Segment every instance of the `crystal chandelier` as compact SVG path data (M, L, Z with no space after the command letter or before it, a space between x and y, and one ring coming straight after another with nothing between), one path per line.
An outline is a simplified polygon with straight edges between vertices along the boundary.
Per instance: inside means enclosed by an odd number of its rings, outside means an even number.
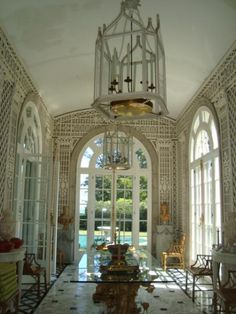
M92 106L106 117L115 120L124 120L150 118L157 118L168 114L166 103L165 55L160 33L160 22L157 15L157 26L154 28L150 17L147 24L145 28L138 9L141 0L126 0L121 2L121 9L119 15L108 26L104 25L103 29L99 28L95 51L94 101Z
M104 135L103 148L103 168L108 169L126 170L130 168L132 163L132 144L133 146L132 138L130 135L122 131L119 131L117 126L109 130L107 130Z

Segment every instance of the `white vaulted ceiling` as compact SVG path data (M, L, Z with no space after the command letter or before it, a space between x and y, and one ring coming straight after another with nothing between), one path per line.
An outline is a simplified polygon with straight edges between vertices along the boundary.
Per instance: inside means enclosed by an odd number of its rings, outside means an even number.
M119 13L121 0L0 0L0 25L35 84L49 111L53 116L74 110L90 108L93 98L94 56L98 26L110 23ZM161 30L166 56L167 86L167 106L171 117L176 118L204 81L236 39L236 0L141 0L140 13L146 25L148 17L152 17L154 26L156 22L156 14L160 14Z

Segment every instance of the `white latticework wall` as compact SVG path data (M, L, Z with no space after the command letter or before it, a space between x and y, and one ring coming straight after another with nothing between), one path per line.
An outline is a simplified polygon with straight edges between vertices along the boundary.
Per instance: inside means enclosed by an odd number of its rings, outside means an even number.
M0 119L1 123L0 132L0 148L1 152L0 157L0 208L4 208L4 198L6 190L5 189L7 182L6 178L7 176L7 166L8 150L8 146L10 131L10 123L11 105L13 93L13 84L5 79L2 70L0 73Z
M172 220L175 221L176 205L176 191L175 187L176 169L175 157L176 155L176 141L172 139L176 139L175 130L175 123L165 119L158 120L143 120L131 122L128 124L123 122L123 125L133 128L138 132L145 136L145 138L151 142L158 155L159 161L159 167L158 167L160 202L166 201L170 205L170 209L173 211ZM62 211L63 206L69 204L69 190L70 168L70 155L77 142L92 130L97 127L100 127L108 124L109 122L104 120L101 115L92 110L86 110L64 114L55 118L54 133L56 140L56 144L59 151L60 161L60 178L59 209Z
M0 127L0 181L0 212L4 209L12 209L13 194L15 174L16 142L19 114L23 105L27 99L33 99L37 107L42 120L44 124L43 129L44 133L43 136L46 140L43 146L43 153L48 155L52 144L50 137L52 137L52 128L53 124L51 119L30 78L6 37L1 28L0 29Z
M232 179L232 208L235 212L236 210L236 77L234 77L234 85L230 87L227 91L227 96L229 111L228 109L229 115L229 130L230 148ZM235 63L233 64L236 64L236 60Z
M215 109L219 125L220 151L222 174L222 188L223 220L229 212L236 211L236 140L235 142L236 129L236 43L234 43L214 71L208 78L190 102L185 110L177 121L178 154L177 155L178 171L177 175L178 181L177 185L178 201L178 215L185 229L188 229L188 225L189 201L187 196L189 195L189 162L188 158L189 150L189 132L195 111L201 106L211 103L213 111Z

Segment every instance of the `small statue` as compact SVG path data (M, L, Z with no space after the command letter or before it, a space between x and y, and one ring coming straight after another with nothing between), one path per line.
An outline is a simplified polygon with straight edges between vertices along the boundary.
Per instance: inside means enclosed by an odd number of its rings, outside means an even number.
M160 217L161 223L167 224L170 220L170 216L169 211L168 204L167 202L163 202L162 204L161 202L160 209Z
M63 229L65 229L66 230L70 224L74 222L74 221L73 217L69 214L69 207L67 206L63 206L63 212L58 218L58 223L63 225Z

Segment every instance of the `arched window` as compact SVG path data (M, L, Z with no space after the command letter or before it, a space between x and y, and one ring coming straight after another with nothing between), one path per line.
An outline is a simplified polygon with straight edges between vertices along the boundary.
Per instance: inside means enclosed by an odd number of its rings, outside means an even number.
M148 154L141 142L134 138L133 141L133 159L132 168L127 170L111 170L103 168L103 140L104 134L99 134L88 142L81 152L79 156L77 164L76 203L76 230L78 230L79 242L80 248L86 248L110 240L112 210L114 210L116 218L117 240L138 246L151 247L151 241L151 162Z
M18 237L23 238L25 247L28 252L37 253L37 259L46 260L47 234L47 219L49 182L50 168L50 159L42 156L42 133L40 120L38 111L36 105L30 101L24 105L19 121L17 137L17 147L16 170L14 197L14 207L16 215L17 225L16 232Z
M190 222L191 238L191 257L193 261L196 255L201 253L205 254L209 254L213 243L216 243L217 230L220 230L221 226L220 172L219 153L219 144L215 121L212 112L206 107L201 107L195 115L192 125L190 136L190 186L191 196L190 200L191 208Z

